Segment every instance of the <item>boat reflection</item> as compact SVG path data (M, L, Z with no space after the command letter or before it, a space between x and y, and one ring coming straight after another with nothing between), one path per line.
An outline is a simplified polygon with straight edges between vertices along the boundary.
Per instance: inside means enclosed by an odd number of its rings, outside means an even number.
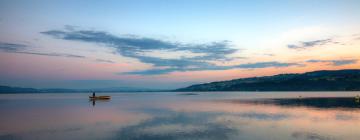
M93 107L94 106L96 105L96 102L100 102L98 103L104 102L108 102L111 100L109 99L91 99L90 97L89 102L91 102Z

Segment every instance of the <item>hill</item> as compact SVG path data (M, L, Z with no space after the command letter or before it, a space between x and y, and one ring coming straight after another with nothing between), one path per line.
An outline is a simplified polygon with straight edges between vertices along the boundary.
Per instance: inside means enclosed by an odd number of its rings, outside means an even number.
M185 88L181 88L174 91L360 91L360 70L351 69L349 70L326 70L316 71L299 74L281 74L272 76L256 77L236 79L227 81L214 82L202 84L194 85Z
M40 91L38 89L30 88L15 87L3 86L0 85L0 93L36 93Z

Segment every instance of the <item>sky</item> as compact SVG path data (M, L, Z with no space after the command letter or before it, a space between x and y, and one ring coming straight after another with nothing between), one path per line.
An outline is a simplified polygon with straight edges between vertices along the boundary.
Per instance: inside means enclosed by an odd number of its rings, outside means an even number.
M41 88L74 88L78 89L89 88L130 87L154 89L172 89L184 87L194 84L248 77L272 75L286 73L300 73L318 70L360 69L360 0L279 0L275 1L261 0L242 1L236 0L120 0L113 1L83 0L56 0L52 1L38 0L0 0L0 85Z

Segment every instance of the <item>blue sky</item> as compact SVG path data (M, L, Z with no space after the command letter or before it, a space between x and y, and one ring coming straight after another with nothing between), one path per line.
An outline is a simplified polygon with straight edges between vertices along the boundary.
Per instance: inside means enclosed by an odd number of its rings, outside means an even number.
M181 87L196 83L206 82L253 76L259 76L283 73L302 72L321 69L331 69L358 68L359 45L360 1L338 0L246 1L222 1L218 0L206 1L166 0L93 1L83 1L3 0L0 4L0 73L1 79L0 84L7 85L47 88L52 87L77 88L128 86L135 87L160 88L164 89Z

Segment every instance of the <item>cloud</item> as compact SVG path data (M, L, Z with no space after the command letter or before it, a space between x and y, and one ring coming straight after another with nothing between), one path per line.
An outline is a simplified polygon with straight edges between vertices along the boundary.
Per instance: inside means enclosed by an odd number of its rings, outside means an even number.
M102 43L117 49L118 53L124 56L129 57L136 58L143 62L148 58L147 56L144 60L144 56L138 53L149 51L157 51L161 50L174 51L188 51L194 53L206 54L204 56L200 56L192 58L194 62L194 60L227 60L230 58L226 56L234 53L238 50L230 48L230 41L221 41L215 42L194 44L188 43L171 42L157 39L141 37L133 36L117 36L110 34L106 32L99 31L83 30L70 30L67 29L63 30L53 30L42 32L42 34L49 35L55 38L67 40L81 41L86 42L98 43ZM152 59L156 59L158 57L152 57ZM158 63L151 63L156 65ZM161 61L160 59L157 61Z
M26 48L28 46L26 45L20 44L8 43L0 42L0 50L8 52L15 52Z
M352 37L354 37L354 40L360 40L360 34L353 34Z
M275 54L269 53L265 53L262 55L269 56L275 56Z
M281 67L298 66L302 66L301 64L295 63L284 63L275 61L272 61L268 62L263 62L253 63L243 64L235 66L232 67L237 68L248 68L250 69L259 68L276 67Z
M308 41L304 42L300 42L295 45L296 44L289 44L287 47L291 49L305 49L317 46L325 45L329 43L337 43L339 42L335 42L330 38L327 39L319 40Z
M85 30L78 30L72 27L71 29L66 28L62 30L51 30L40 33L50 36L57 39L103 44L116 50L116 52L123 56L136 59L143 63L151 64L155 68L142 71L135 71L124 73L127 74L152 75L165 74L177 71L190 71L213 70L221 70L237 68L254 68L277 67L285 67L295 65L291 63L269 62L261 62L253 64L248 64L228 66L219 66L214 64L213 62L219 62L237 59L239 58L230 56L239 50L234 48L230 41L224 40L205 43L190 43L172 42L153 38L124 35L116 36L103 31ZM158 56L143 54L146 52L155 52L157 51L180 52L187 51L196 54L202 54L199 56L194 56L192 57L185 55L179 59L173 58L162 58ZM166 68L160 68L158 67L168 67Z
M176 71L182 71L182 70L174 68L169 68L165 69L151 69L147 70L135 71L120 73L117 74L125 74L140 75L157 75L166 74Z
M68 54L62 54L62 56L66 57L79 58L85 58L85 56L78 55Z
M0 42L0 50L10 53L14 53L29 54L34 55L51 56L63 57L76 58L85 58L85 56L75 55L71 54L57 53L47 53L37 52L29 51L26 49L31 47L30 46L22 44L10 43L8 43Z
M30 54L35 55L50 56L64 57L75 58L85 58L85 56L75 55L69 54L53 53L46 53L30 52L19 52L21 51L15 53Z
M274 67L278 68L281 67L298 66L302 66L301 64L293 63L285 63L273 61L269 62L265 62L251 63L237 65L227 66L207 65L206 65L199 67L186 68L182 69L178 68L172 68L156 69L152 69L140 71L138 71L127 72L124 74L148 75L154 75L165 74L176 71L192 71L211 70L225 70L238 68L247 69L252 69L263 68Z
M97 59L94 61L105 63L116 63L114 61L102 59Z
M349 41L353 41L359 39L360 39L360 34L352 34L354 35L346 36L340 36L328 38L315 40L307 41L300 41L296 43L286 45L290 49L302 50L310 48L319 46L332 45L336 44L339 45L346 45ZM346 38L350 38L350 40L345 40L343 39L348 39Z
M311 59L313 60L309 60L306 62L313 63L329 63L331 65L336 66L340 66L344 65L353 64L357 63L358 60L357 59L353 59L337 60L321 60Z
M355 64L358 60L353 59L351 60L333 60L332 62L334 66L338 66L351 64Z

